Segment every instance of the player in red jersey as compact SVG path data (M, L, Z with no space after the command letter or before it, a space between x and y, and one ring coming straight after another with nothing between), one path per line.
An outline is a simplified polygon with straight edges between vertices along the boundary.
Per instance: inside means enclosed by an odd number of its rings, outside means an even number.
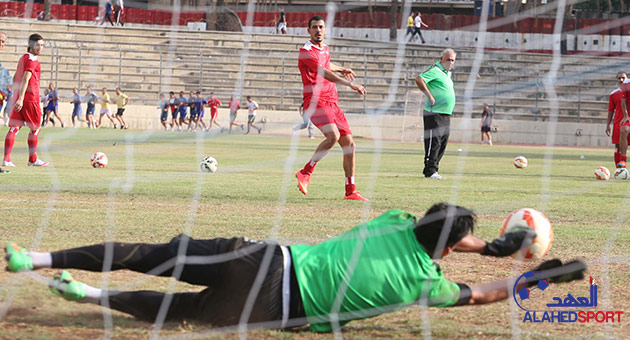
M353 83L356 74L350 69L330 63L330 54L328 46L324 42L326 30L324 18L315 15L309 20L308 29L311 39L300 49L298 65L302 76L305 113L324 135L325 139L317 148L313 156L301 171L297 171L298 189L306 195L310 177L317 162L323 158L337 142L341 146L343 153L343 166L346 179L345 191L345 199L367 201L356 189L354 181L355 161L355 145L349 125L343 112L337 104L339 100L335 83L348 86L363 96L366 92L365 88L361 85ZM343 77L338 76L335 72L340 73Z
M13 147L15 138L22 126L27 125L31 130L28 136L29 156L28 166L47 166L50 164L37 158L36 152L39 134L41 127L42 112L39 102L40 97L39 94L41 67L37 57L42 52L44 43L42 36L38 34L31 34L28 41L27 53L20 58L13 80L14 85L18 92L10 115L9 128L5 140L4 159L3 166L15 166L10 159L11 151Z
M628 145L628 136L630 132L630 123L628 122L627 109L623 107L627 100L622 98L625 90L626 92L630 89L623 89L628 85L624 85L624 82L628 79L625 72L618 72L616 77L620 87L611 92L609 96L609 100L608 117L606 130L606 134L611 136L610 125L613 115L614 115L612 134L612 142L615 146L614 160L617 167L626 167L626 156Z
M207 130L208 131L212 129L213 123L220 127L223 133L224 129L221 124L217 121L218 113L218 107L222 104L219 99L215 98L213 92L210 92L210 97L207 104L210 108L211 112L211 116L209 126Z

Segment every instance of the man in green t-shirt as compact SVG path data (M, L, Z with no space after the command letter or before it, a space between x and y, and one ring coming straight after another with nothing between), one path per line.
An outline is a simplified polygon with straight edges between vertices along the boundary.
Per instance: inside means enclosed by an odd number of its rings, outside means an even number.
M450 48L442 51L440 60L430 66L416 77L416 83L418 87L425 95L427 99L423 113L424 129L424 145L425 149L424 168L423 173L425 177L433 179L446 179L438 174L439 163L445 151L450 133L450 118L454 108L456 100L452 78L452 71L456 58L456 53Z
M99 272L124 269L155 275L170 277L207 288L199 292L166 294L153 291L124 291L102 290L74 280L66 270L61 271L50 283L51 291L69 300L98 304L151 321L166 321L183 320L205 322L215 327L245 324L249 327L286 328L310 324L312 331L327 332L350 321L399 310L414 304L442 307L496 302L508 298L508 281L504 280L477 286L451 282L444 277L440 268L434 261L454 251L476 253L488 256L507 256L530 244L535 232L530 228L515 229L488 243L472 235L476 218L473 212L462 207L441 203L431 207L422 219L417 219L413 214L400 210L391 210L336 237L315 245L295 245L287 247L271 242L258 242L244 238L197 240L181 234L165 244L125 243L113 242L47 253L27 251L10 242L6 248L9 271L17 272L45 268L73 268ZM564 265L558 260L543 262L544 269L535 280L546 279L550 282L566 282L583 278L584 264L579 262Z

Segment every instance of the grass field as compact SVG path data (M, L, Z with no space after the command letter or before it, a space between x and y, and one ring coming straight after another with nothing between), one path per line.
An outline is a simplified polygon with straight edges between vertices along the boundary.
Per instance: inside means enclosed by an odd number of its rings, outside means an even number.
M612 149L513 146L449 145L439 173L449 178L441 182L422 178L422 144L357 140L357 189L372 200L367 203L343 201L343 174L338 147L318 164L306 198L296 190L294 173L305 163L320 140L296 139L296 148L291 148L290 137L225 135L197 139L195 134L179 133L75 129L45 129L40 136L40 157L54 164L47 169L27 167L26 132L19 133L12 158L17 167L9 174L0 174L0 242L13 241L29 249L52 250L111 240L134 242L164 242L184 231L198 238L245 236L255 239L277 238L284 244L321 242L389 209L404 209L420 215L433 203L447 201L475 209L479 217L475 235L487 240L497 236L503 219L512 211L526 206L543 210L554 225L555 241L547 258L584 258L589 265L589 273L599 286L598 310L630 311L629 273L630 225L628 216L630 181L596 181L592 171L601 164L612 170ZM445 309L432 308L424 315L419 307L360 321L353 321L342 329L347 339L386 338L420 338L429 334L435 339L567 339L628 338L630 331L629 315L623 315L621 324L523 324L523 311L511 308L509 300L491 305ZM106 333L102 308L72 303L52 295L41 280L53 276L55 270L42 270L31 276L0 272L0 312L9 309L0 322L0 339L84 339L108 336L121 339L148 338L154 326L114 311L112 333ZM439 262L448 279L473 285L525 272L538 264L534 262L519 263L511 258L494 259L468 254L452 254ZM118 270L108 275L110 288L167 290L170 281ZM293 331L253 331L248 338L317 339L332 338L331 334L315 334L304 328ZM160 336L181 336L207 330L206 324L165 324ZM588 280L564 285L551 285L549 294L565 296L567 292L580 296L588 294ZM217 174L198 173L200 159L211 154L220 163ZM107 153L110 164L106 169L91 169L88 158L95 150ZM75 278L98 287L104 275L71 270ZM516 155L525 155L529 161L528 169L515 169L511 162ZM178 283L177 291L195 291L201 288ZM286 166L287 157L294 155L296 161ZM237 338L236 334L221 334L217 337Z

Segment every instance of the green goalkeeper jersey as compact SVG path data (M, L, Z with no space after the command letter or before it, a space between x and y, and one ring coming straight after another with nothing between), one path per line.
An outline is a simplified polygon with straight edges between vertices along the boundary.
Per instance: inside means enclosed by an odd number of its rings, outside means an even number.
M343 234L317 245L296 245L290 247L295 271L306 315L313 331L328 332L332 330L330 320L335 318L335 305L340 326L352 320L370 317L387 312L399 310L416 302L426 303L431 306L445 307L455 305L459 298L460 289L458 285L445 279L441 271L417 240L413 232L415 219L415 215L399 210L390 210L377 218L360 225ZM336 301L340 293L342 297L340 303Z

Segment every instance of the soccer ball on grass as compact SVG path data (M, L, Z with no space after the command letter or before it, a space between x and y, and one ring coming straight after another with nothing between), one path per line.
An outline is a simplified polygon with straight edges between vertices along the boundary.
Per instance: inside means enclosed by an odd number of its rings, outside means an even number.
M630 173L627 168L618 168L615 170L614 177L615 179L624 180L628 179L629 176L630 178Z
M600 166L602 167L598 167L594 172L595 175L597 179L602 180L608 180L610 177L610 172L606 167Z
M503 224L500 233L502 235L514 228L519 227L531 227L536 233L536 237L533 238L530 248L522 249L511 256L518 259L539 259L546 255L550 248L553 242L554 236L553 230L550 222L544 214L534 209L528 208L524 208L515 211L508 215Z
M218 163L216 159L212 157L206 157L201 161L200 165L200 169L205 172L208 172L213 173L217 171L218 167Z
M517 156L514 160L514 165L517 169L518 168L522 169L527 167L528 163L527 159L523 156Z
M108 159L106 155L102 152L96 152L94 153L93 153L90 160L91 164L94 168L104 168L106 167L108 163Z

